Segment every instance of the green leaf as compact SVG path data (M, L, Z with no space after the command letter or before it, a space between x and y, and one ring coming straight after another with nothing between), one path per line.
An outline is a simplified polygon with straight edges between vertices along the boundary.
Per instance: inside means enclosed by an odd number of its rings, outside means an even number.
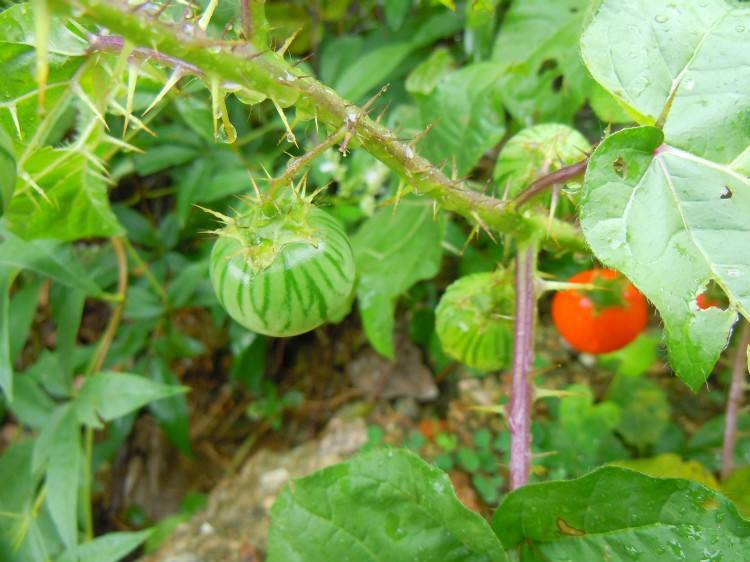
M14 395L12 405L12 410L14 414L23 425L39 430L46 426L51 413L55 410L55 403L32 376L22 375L16 379L14 386Z
M179 394L188 391L186 387L168 385L157 383L135 374L115 372L103 372L87 378L75 402L75 407L78 417L81 422L93 427L101 427L98 417L105 421L109 421L137 410L150 402Z
M561 399L559 403L559 422L551 426L548 442L543 444L544 449L558 452L544 461L547 465L561 468L568 474L578 475L602 463L620 458L625 455L624 449L619 446L612 433L620 419L620 408L615 404L606 400L594 405L591 388L583 385L571 385L565 390L576 394Z
M659 385L648 379L619 375L612 382L607 393L607 399L620 407L621 416L617 428L627 442L642 451L648 447L656 444L668 425L671 413L671 409L664 392Z
M650 126L619 131L602 142L591 157L585 179L580 220L584 234L596 256L605 264L623 272L658 309L664 322L670 361L677 374L695 391L703 384L725 346L738 311L750 319L750 229L746 218L750 215L750 181L732 169L663 144L662 132ZM726 311L715 307L700 310L694 300L713 279L728 296L731 305Z
M405 87L408 92L412 94L430 95L437 85L442 76L447 73L453 65L453 58L449 50L445 48L436 48L429 57L417 66L409 75L405 83Z
M507 190L508 196L513 197L544 173L554 171L582 160L591 148L589 142L576 130L565 125L555 124L541 124L522 130L511 138L504 146L495 166L494 177L498 185L498 190L501 195Z
M13 139L17 149L24 147L33 137L45 115L38 111L38 88L35 77L36 60L34 34L34 16L31 3L18 3L0 13L0 74L4 78L0 84L0 127ZM70 32L58 18L53 18L49 36L48 76L46 92L46 109L49 115L60 104L67 100L72 77L83 61L82 55L87 47L87 43ZM25 160L19 150L18 155L20 160Z
M423 123L435 126L418 145L422 154L436 164L447 163L450 169L454 163L457 175L465 175L474 167L484 153L498 143L505 133L505 118L499 93L498 80L501 74L500 67L492 63L477 63L445 75L439 80L430 97L418 100Z
M463 506L456 497L447 475L406 450L374 449L347 462L327 468L301 479L286 487L272 509L272 524L269 539L268 562L319 562L323 560L350 560L380 562L419 560L423 562L501 562L507 560L499 542L483 519Z
M75 356L75 351L86 298L86 294L80 290L57 286L54 286L52 292L52 316L57 328L56 337L56 349L58 353L59 364L62 372L66 378L66 384L72 380Z
M151 380L163 386L178 389L178 392L171 396L150 402L149 409L161 426L170 442L178 449L186 455L192 455L191 443L189 431L189 411L186 397L179 384L179 380L171 371L168 364L161 358L153 358L149 363L148 374Z
M596 11L592 21L581 37L581 47L584 60L595 79L639 116L640 124L653 124L664 114L668 113L664 128L665 137L670 144L716 162L728 163L747 151L750 140L750 75L745 71L750 62L750 7L724 0L678 3L668 0L638 0L624 4L616 0L603 0Z
M514 491L505 498L494 516L492 525L506 549L520 549L520 562L547 560L607 560L611 562L629 562L640 559L655 562L714 560L740 560L750 547L750 523L739 516L735 507L724 497L698 483L677 479L656 479L623 468L605 467L574 481L533 484Z
M750 518L750 465L736 469L721 485L722 492L736 504L741 514L746 518Z
M715 490L720 489L716 479L706 467L694 460L683 460L679 455L672 453L665 453L654 457L617 461L614 465L631 469L658 478L680 478L697 482Z
M349 66L345 69L335 84L335 88L339 95L356 102L360 101L363 96L377 86L382 86L386 80L398 67L415 48L411 42L406 41L387 44L381 46L368 52L357 58L356 63Z
M34 32L34 15L32 3L20 3L12 6L0 13L0 36L3 42L36 47ZM53 17L48 38L48 49L50 53L69 56L81 56L85 54L88 48L88 41L70 31L62 19Z
M581 59L578 43L584 14L589 4L588 0L526 0L514 2L505 17L494 48L493 59L503 72L499 85L503 100L509 111L521 122L528 125L545 121L570 122L587 97L592 85L592 80Z
M648 332L642 334L630 344L620 350L603 355L601 359L602 364L619 374L627 376L636 377L644 375L650 369L657 359L659 344L661 337Z
M57 424L49 435L49 439L46 443L48 450L46 454L47 458L46 479L47 492L46 503L56 528L65 545L69 548L76 547L78 540L77 518L79 475L82 459L80 439L80 428L74 408L68 403L60 407L61 413Z
M352 238L352 242L359 279L357 290L359 308L368 338L377 351L390 358L394 358L393 330L396 298L418 281L430 278L438 273L441 259L444 220L434 220L432 205L428 202L411 198L403 199L397 208L383 208L361 226L359 230Z
M26 241L19 238L10 233L0 231L3 240L0 244L0 266L27 269L54 280L68 287L78 289L91 296L102 296L102 291L80 262L75 257L70 247L51 240L40 240Z
M2 127L0 127L0 217L2 215L9 204L14 191L16 180L16 162L13 143L8 135Z
M398 30L402 25L411 8L412 0L384 0L384 6L385 18L388 25L392 30Z
M135 532L115 532L100 536L91 541L68 550L55 561L57 562L117 562L123 559L142 544L151 535L151 530Z
M46 194L44 198L29 186L18 190L4 216L11 230L23 238L52 238L62 240L74 240L90 237L109 237L123 232L110 207L106 182L99 169L76 148L55 148L46 146L35 151L24 164L26 174L33 178L38 187Z

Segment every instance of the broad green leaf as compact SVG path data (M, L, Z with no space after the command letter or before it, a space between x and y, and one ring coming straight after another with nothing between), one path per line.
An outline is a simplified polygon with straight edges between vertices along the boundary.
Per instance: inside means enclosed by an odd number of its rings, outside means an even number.
M428 202L408 197L400 202L397 208L383 208L361 226L359 231L351 238L359 277L357 292L359 308L368 338L374 347L385 356L394 358L393 330L396 299L418 281L433 277L439 270L441 260L444 225L442 218L434 219L432 205Z
M13 143L4 129L0 126L0 217L2 215L9 204L14 191L16 180L16 162Z
M91 541L68 550L55 561L57 562L118 562L123 559L142 544L151 534L150 530L135 532L115 532L100 536Z
M62 413L47 443L48 447L47 457L46 480L47 491L46 504L61 538L68 548L74 547L78 541L77 517L79 476L81 465L83 461L80 440L80 428L75 411L71 404L61 406Z
M31 3L18 3L0 13L0 73L4 78L0 85L0 126L14 141L18 148L23 147L33 136L46 114L38 112L37 87L34 73L36 61L34 34L34 16ZM87 42L69 31L60 19L53 18L48 41L48 76L46 92L46 105L47 115L54 113L54 109L67 98L72 76L81 65Z
M718 163L729 163L748 151L750 136L747 117L750 110L750 74L746 71L750 62L750 8L738 2L719 0L680 3L669 0L636 0L625 3L615 0L604 0L596 10L592 21L581 37L581 47L584 60L595 79L640 116L640 124L653 124L664 114L668 114L663 131L668 143Z
M557 453L545 459L542 464L553 467L565 474L579 475L602 463L621 458L627 453L614 437L613 432L620 420L620 409L615 403L605 401L594 404L591 389L583 385L571 385L565 390L575 394L559 399L559 417L557 423L550 425L548 439L542 443L543 449Z
M724 497L700 484L680 479L657 479L623 468L605 467L576 480L529 485L513 492L506 497L495 514L492 525L506 549L519 549L521 562L556 560L627 562L642 560L650 562L741 560L750 547L750 522L742 519L734 506Z
M51 414L55 409L55 403L33 377L24 374L18 376L14 383L14 393L12 405L12 411L20 423L28 427L39 430L47 426Z
M27 45L32 47L36 46L34 31L34 15L31 3L19 3L12 6L0 13L0 35L2 42ZM50 53L69 56L81 56L85 54L88 48L88 42L84 39L70 30L61 18L53 18L48 39L48 49Z
M447 475L406 450L376 449L296 481L285 488L273 507L268 553L268 562L320 562L324 560L355 560L363 562L419 561L426 562L500 562L508 560L499 542L483 519L463 506L456 497Z
M433 128L418 145L421 152L435 164L446 164L450 170L455 163L456 174L463 175L469 173L485 152L500 142L505 132L505 119L498 84L501 71L497 64L490 63L476 63L442 76L429 97L419 99L418 103L424 124L432 124Z
M83 423L93 427L102 427L99 418L105 421L109 421L137 410L150 402L186 392L186 387L167 385L154 382L140 375L116 372L103 372L87 378L75 402L75 409L79 420Z
M657 443L668 425L671 413L671 408L664 392L658 384L646 378L619 375L614 379L609 388L606 396L608 400L618 405L621 413L617 429L626 441L641 451Z
M513 116L526 125L547 121L569 122L584 102L592 86L592 80L581 59L578 43L588 0L558 0L551 2L544 0L516 0L505 17L494 48L493 59L504 73L499 84L504 103Z
M498 191L501 195L507 191L509 197L513 197L541 175L575 163L583 159L591 147L588 141L575 129L562 124L541 124L523 130L512 137L504 146L497 161L494 172Z
M80 262L76 258L72 252L71 247L51 240L38 240L26 241L19 238L10 233L0 231L3 240L0 244L0 266L30 270L54 280L68 287L79 289L92 296L100 296L102 291Z
M401 63L415 48L411 42L405 41L383 45L360 56L355 63L345 69L335 84L336 91L342 96L355 102L360 101L363 96L373 89L384 84L385 80L394 72Z
M695 460L684 460L679 455L672 453L665 453L654 457L617 461L614 465L632 469L656 478L679 478L700 483L714 490L719 490L719 485L711 471Z
M665 335L672 367L691 388L697 391L711 371L726 343L738 311L750 319L750 230L747 219L750 214L750 181L730 168L664 144L662 132L650 126L619 131L602 142L592 156L586 174L580 219L584 234L596 256L605 264L623 272L658 309L665 324ZM731 304L727 310L717 308L699 309L694 299L712 279L725 291Z
M16 192L5 214L10 229L23 238L51 238L63 240L75 240L94 236L107 237L120 234L122 230L109 205L107 185L100 169L75 148L55 148L46 146L35 151L24 165L25 171L45 194L44 198L28 185Z
M432 52L430 56L417 66L409 75L405 83L405 87L408 92L412 94L430 95L437 85L441 77L448 72L453 65L453 58L449 50L445 48L437 48Z

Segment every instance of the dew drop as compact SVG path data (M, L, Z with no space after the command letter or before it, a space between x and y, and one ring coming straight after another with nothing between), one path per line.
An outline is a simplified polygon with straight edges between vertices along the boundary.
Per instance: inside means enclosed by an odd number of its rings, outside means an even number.
M660 14L661 15L656 15L655 18L654 18L657 23L664 23L668 21L668 17L664 15Z
M695 87L695 80L691 79L689 79L685 81L684 86L685 90L690 91L692 91Z
M728 269L727 272L727 276L735 278L740 277L741 274L739 270L735 269Z
M296 139L293 133L290 132L286 134L286 141L290 143L294 143Z
M218 132L218 137L219 141L229 144L236 142L237 135L235 127L229 122L226 126L223 122L219 127Z
M747 28L743 25L737 25L735 28L735 30L739 33L741 33L745 31L746 29Z

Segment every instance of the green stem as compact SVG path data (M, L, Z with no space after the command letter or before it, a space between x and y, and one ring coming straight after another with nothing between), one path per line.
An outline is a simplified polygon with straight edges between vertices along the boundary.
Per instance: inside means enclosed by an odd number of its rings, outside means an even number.
M85 373L86 377L92 377L101 370L120 323L124 307L128 284L128 266L123 239L119 237L112 237L111 242L116 255L118 268L118 282L117 293L120 298L113 310L98 347ZM82 502L84 513L84 526L85 536L87 541L93 540L94 536L92 497L93 476L92 472L93 450L93 427L86 426L84 438L84 472L82 486Z
M82 506L84 513L84 534L86 542L93 540L94 534L92 499L93 473L92 475L93 451L93 440L94 430L92 426L86 426L84 436L84 468L82 491Z
M310 77L299 75L299 71L277 54L259 47L263 34L264 2L258 0L250 2L255 48L249 45L235 48L217 46L218 42L207 37L188 38L175 27L158 21L145 21L124 3L104 0L51 0L54 4L78 9L102 26L124 37L133 44L147 47L197 68L207 76L218 76L224 82L233 82L272 98L282 107L295 106L304 113L313 116L334 131L362 112L330 88ZM540 229L539 221L517 211L512 203L487 196L472 190L464 182L450 179L439 169L417 154L411 145L400 141L392 131L365 115L361 115L353 128L353 143L357 143L403 178L418 192L436 200L443 209L455 212L502 233L511 233L520 238L528 238L535 232L543 232L553 243L579 250L585 247L582 237L569 225L563 226L557 221L550 221L549 228Z

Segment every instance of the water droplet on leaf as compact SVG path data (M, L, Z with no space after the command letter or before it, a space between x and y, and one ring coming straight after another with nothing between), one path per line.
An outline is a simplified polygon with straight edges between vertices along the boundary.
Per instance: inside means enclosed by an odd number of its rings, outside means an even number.
M223 123L219 126L218 133L218 137L219 141L229 144L234 143L236 140L237 136L235 127L230 123L226 127Z
M661 15L656 15L655 18L654 18L657 23L664 23L668 21L668 17L664 15L660 14Z

